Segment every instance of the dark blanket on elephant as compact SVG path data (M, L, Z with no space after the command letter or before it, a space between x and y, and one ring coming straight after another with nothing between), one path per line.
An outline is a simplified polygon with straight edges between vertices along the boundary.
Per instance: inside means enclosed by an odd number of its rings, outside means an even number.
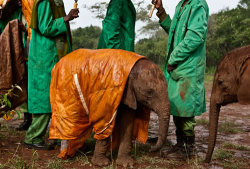
M0 61L1 59L0 66L0 92L5 89L6 89L10 88L12 84L17 84L23 79L25 72L25 63L22 52L22 46L21 33L19 30L18 20L17 19L8 23L3 32L0 36Z

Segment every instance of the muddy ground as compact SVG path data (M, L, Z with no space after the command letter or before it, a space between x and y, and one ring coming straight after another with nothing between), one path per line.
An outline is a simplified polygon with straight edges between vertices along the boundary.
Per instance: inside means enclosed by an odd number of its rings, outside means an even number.
M151 142L144 145L134 142L134 147L132 155L136 161L134 168L152 169L161 168L183 168L208 168L221 169L219 168L245 169L250 168L250 106L244 106L237 104L232 104L222 107L220 115L219 130L216 144L216 148L214 153L212 162L208 164L203 163L202 160L204 159L207 148L208 132L208 121L209 101L212 83L211 78L207 78L206 85L207 112L197 118L196 137L196 143L198 154L197 158L185 161L179 161L160 158L160 152L152 153L148 152ZM27 168L50 168L54 169L73 168L99 168L92 165L90 162L94 147L92 142L90 142L89 146L81 149L74 158L66 160L61 160L56 157L59 151L59 149L51 151L31 150L26 148L23 143L25 132L14 131L16 130L12 129L23 121L17 118L7 122L1 120L0 137L0 168L18 168L22 169ZM157 116L152 113L149 131L149 136L152 141L157 134ZM171 122L167 138L168 142L163 149L167 149L170 144L175 144L175 128L171 117ZM113 162L111 166L103 167L107 169L116 168L121 168L116 166L115 161L117 153L113 152L109 156Z

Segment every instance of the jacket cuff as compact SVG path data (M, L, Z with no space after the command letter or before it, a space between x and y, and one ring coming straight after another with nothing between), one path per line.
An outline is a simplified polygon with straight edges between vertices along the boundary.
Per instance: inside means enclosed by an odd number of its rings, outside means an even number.
M161 23L167 16L167 15L164 8L159 8L157 13L156 14L160 20Z

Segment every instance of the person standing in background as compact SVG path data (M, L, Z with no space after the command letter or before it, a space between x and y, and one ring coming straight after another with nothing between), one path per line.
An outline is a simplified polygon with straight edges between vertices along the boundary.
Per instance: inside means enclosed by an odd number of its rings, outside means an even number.
M169 35L165 69L164 71L168 86L168 92L170 104L171 115L173 115L173 119L176 127L177 144L172 147L168 150L162 152L162 156L169 158L179 158L184 159L193 157L195 154L195 134L194 129L196 125L195 116L201 115L204 112L206 112L204 78L206 63L206 50L205 43L207 31L209 12L208 6L205 0L181 0L176 7L173 19L171 20L169 15L166 14L162 4L162 0L153 0L152 2L158 10L157 15L160 21L159 22L162 27Z
M24 144L29 148L40 149L44 149L48 150L53 148L45 143L43 139L51 116L50 95L50 89L51 71L53 67L59 60L61 58L71 51L71 36L70 32L69 21L70 21L78 17L79 9L72 9L67 16L65 13L64 4L62 0L35 0L33 7L30 27L32 30L30 45L29 55L28 74L28 111L33 114L32 123L26 133Z
M100 36L98 45L98 49L107 49L105 48L114 49L121 49L134 52L135 31L136 11L133 4L130 0L111 0L108 6L107 12L105 17L103 21L102 22L102 31Z

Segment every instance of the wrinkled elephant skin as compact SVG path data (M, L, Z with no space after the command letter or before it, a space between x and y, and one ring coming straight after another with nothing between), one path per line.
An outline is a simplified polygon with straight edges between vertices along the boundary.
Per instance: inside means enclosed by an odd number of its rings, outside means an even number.
M218 66L215 74L214 79L210 102L209 127L209 132L208 151L206 157L205 162L211 162L212 155L215 145L217 133L218 123L219 117L220 107L234 102L238 102L241 104L250 104L250 72L250 45L244 47L238 48L226 54Z

